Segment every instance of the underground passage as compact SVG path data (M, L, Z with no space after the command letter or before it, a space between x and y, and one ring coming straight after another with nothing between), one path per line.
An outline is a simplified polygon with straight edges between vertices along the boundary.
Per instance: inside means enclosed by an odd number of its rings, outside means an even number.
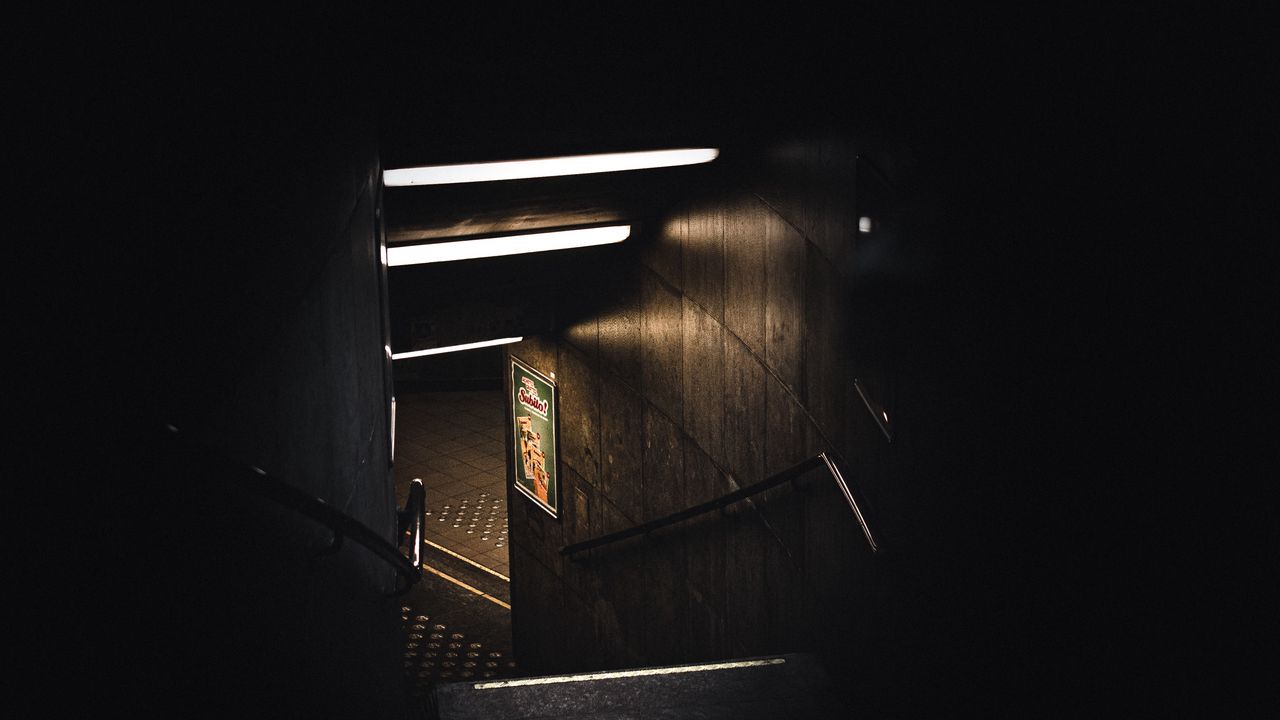
M1229 653L1252 642L1206 605L1225 570L1192 570L1219 547L1199 526L1199 496L1164 487L1189 476L1209 433L1187 402L1217 381L1165 382L1165 364L1204 374L1176 333L1196 301L1171 260L1119 226L1143 177L1113 169L1114 148L1154 140L1110 127L1136 118L1099 84L1147 66L1117 62L1133 48L1082 39L1057 22L867 9L862 4L824 16L687 13L671 20L622 9L580 33L432 9L235 27L170 17L122 40L113 96L140 125L109 130L132 160L96 192L124 218L101 232L146 244L97 243L124 266L66 332L110 335L64 376L108 388L87 499L103 530L82 539L101 581L63 617L101 617L63 644L102 675L103 700L142 716L436 718L676 718L897 717L1158 711L1245 703L1204 643Z

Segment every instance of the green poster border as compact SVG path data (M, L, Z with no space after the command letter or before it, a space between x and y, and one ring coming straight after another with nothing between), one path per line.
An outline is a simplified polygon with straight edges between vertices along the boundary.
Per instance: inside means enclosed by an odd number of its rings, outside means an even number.
M511 367L508 376L508 388L507 395L510 402L509 421L509 437L512 441L511 485L518 491L556 519L559 519L558 509L560 505L562 479L559 458L559 446L560 430L558 404L559 400L559 391L556 381L532 367L529 363L523 361L510 353ZM515 373L517 367L546 383L552 390L549 418L555 436L553 444L552 461L555 474L554 491L550 494L555 506L543 502L536 494L515 480L521 461L518 448L518 425L516 421L516 398Z

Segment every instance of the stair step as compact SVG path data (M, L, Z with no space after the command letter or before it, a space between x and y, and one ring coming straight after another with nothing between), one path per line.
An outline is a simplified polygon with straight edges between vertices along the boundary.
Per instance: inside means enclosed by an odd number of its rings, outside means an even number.
M621 720L625 718L703 719L732 718L822 717L837 703L825 670L817 657L802 653L715 662L490 681L439 684L434 692L440 720L515 720L523 718L578 718L582 720Z

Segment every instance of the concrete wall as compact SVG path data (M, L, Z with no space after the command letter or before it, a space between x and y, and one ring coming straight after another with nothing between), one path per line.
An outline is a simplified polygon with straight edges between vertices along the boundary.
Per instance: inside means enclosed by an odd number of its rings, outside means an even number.
M114 347L124 369L111 389L118 410L141 431L106 456L120 463L103 503L93 505L108 530L97 535L109 585L93 607L105 619L115 658L103 658L112 691L142 715L169 713L217 716L401 717L407 705L400 656L399 600L388 596L395 574L388 564L349 539L337 554L316 556L330 538L315 522L235 486L244 480L187 457L169 457L158 430L168 422L230 462L253 466L326 502L395 542L395 507L390 473L379 242L380 165L366 53L354 31L332 27L305 31L284 45L274 30L241 33L206 44L189 36L157 38L172 54L144 45L166 60L151 72L174 74L173 83L147 83L157 94L137 110L151 132L141 132L130 185L147 196L150 207L134 216L142 231L126 250L137 265L132 285L122 289Z
M855 137L808 135L719 168L685 188L681 202L579 276L579 301L563 306L564 327L510 349L560 382L563 516L555 521L516 496L511 501L513 604L516 653L533 672L638 665L796 650L818 651L869 713L946 713L962 707L1035 706L1066 691L1074 707L1091 708L1114 696L1133 706L1191 697L1187 676L1205 634L1196 621L1197 592L1183 585L1169 547L1188 559L1200 554L1169 526L1172 496L1141 479L1188 476L1148 353L1170 345L1132 266L1107 257L1115 245L1090 244L1080 218L1061 211L1059 195L1086 179L1060 173L1029 189L1026 183L1064 161L1043 145L1015 142L997 155L939 136L887 151ZM784 486L729 519L714 515L569 562L558 548L677 510L756 480L822 449L839 453L874 511L888 554L873 559L839 495L823 480L798 492ZM853 158L865 150L896 187L893 241L879 247L855 231L857 207L871 201ZM895 440L887 444L851 387L854 376L865 379L892 416ZM972 120L962 127L997 144L996 130Z
M587 290L576 306L599 304L557 333L527 339L509 352L558 378L561 403L561 519L553 519L516 494L511 503L514 628L519 662L537 672L726 658L794 650L822 651L836 665L858 664L851 651L891 632L900 602L875 580L882 574L838 489L823 473L812 473L798 491L783 486L724 517L715 514L567 561L558 554L559 547L662 516L764 478L823 450L848 459L855 482L877 510L887 539L902 491L889 463L913 447L911 420L903 420L900 441L890 447L852 390L855 376L887 390L897 382L886 348L893 338L877 337L877 347L859 347L860 335L879 327L866 314L873 300L857 300L874 282L856 263L856 143L836 136L772 147L709 172L668 212L651 220L596 272L608 277L597 296ZM890 411L909 417L913 397L900 391Z

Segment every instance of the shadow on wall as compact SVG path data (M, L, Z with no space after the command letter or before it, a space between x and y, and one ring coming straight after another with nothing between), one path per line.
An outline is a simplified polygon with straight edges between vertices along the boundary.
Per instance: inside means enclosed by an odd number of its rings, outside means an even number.
M104 679L98 700L143 715L281 715L401 717L408 697L400 674L398 603L383 596L393 577L385 562L349 542L335 555L318 557L311 521L258 507L207 467L158 458L159 435L168 422L240 465L255 465L394 540L395 518L390 470L379 279L377 215L380 183L376 129L363 66L345 51L351 27L281 38L256 28L204 43L191 26L139 39L124 56L141 61L123 98L146 95L124 113L148 132L133 148L117 137L110 145L135 162L114 181L145 200L144 228L124 242L105 244L135 265L121 287L106 326L116 333L102 354L130 367L102 383L114 398L110 416L83 439L95 446L127 424L139 433L93 457L92 497L75 499L93 514L94 569L102 573L83 612L101 619L94 635L109 652L93 654L91 675Z

